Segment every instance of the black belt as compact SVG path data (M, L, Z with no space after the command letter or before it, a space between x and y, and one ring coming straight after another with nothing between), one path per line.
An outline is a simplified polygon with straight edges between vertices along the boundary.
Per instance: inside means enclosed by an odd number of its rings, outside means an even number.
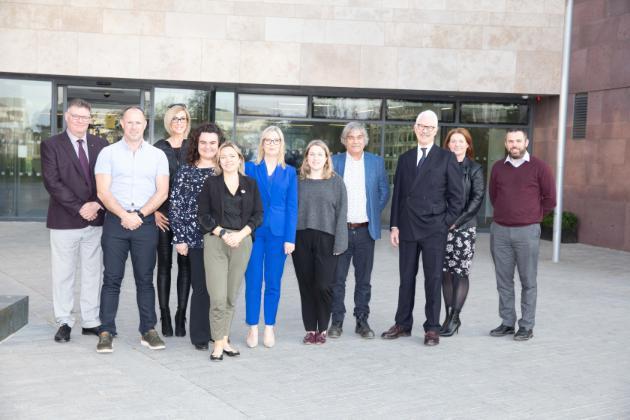
M370 222L364 222L362 223L347 223L348 228L351 229L357 229L363 227L367 227L369 223Z

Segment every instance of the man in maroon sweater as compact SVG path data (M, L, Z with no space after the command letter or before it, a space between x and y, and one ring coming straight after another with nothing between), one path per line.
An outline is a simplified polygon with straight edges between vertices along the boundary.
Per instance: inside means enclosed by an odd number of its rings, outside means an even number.
M514 333L516 320L514 284L514 272L517 267L522 288L521 295L521 318L518 322L519 328L514 336L514 340L523 341L533 337L537 292L537 271L540 231L540 223L544 215L552 211L556 205L554 180L550 168L542 161L530 155L527 151L528 141L526 133L521 129L507 131L505 145L508 155L506 159L496 162L492 169L489 190L490 199L494 209L493 222L491 226L491 252L494 263L499 299L499 314L502 319L502 324L490 332L491 336L499 337Z

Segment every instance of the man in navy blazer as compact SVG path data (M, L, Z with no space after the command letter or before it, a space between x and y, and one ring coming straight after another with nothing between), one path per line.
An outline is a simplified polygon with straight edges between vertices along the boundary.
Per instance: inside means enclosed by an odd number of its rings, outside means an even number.
M50 230L53 305L55 320L59 327L55 337L56 342L66 342L70 340L70 333L75 321L72 311L74 306L74 283L77 264L80 268L81 294L80 300L83 334L97 334L97 329L100 325L99 314L99 300L101 272L101 248L100 244L104 211L96 195L94 167L98 154L108 144L106 140L87 133L91 118L91 105L82 99L72 99L69 104L64 116L67 127L65 131L48 139L41 143L41 152L43 179L45 187L50 195L47 219L47 226Z
M374 333L367 321L369 314L369 304L371 296L371 273L373 265L375 241L381 237L381 213L387 204L389 197L389 186L383 158L364 151L369 141L367 130L364 125L356 122L350 122L344 128L341 135L341 141L346 148L346 152L332 156L334 169L344 180L348 196L348 248L338 259L333 287L332 316L332 323L328 333L329 338L337 338L341 335L345 311L344 305L346 280L351 260L355 270L354 313L356 320L355 332L364 338L374 338Z
M454 154L434 144L434 140L438 130L438 117L433 111L427 110L418 115L413 129L419 146L402 154L399 158L395 174L390 223L390 241L394 247L399 247L399 262L400 280L398 305L394 325L381 336L387 340L411 335L417 271L421 254L424 274L425 301L424 344L430 346L439 344L442 269L445 251L447 232L464 208L462 176Z

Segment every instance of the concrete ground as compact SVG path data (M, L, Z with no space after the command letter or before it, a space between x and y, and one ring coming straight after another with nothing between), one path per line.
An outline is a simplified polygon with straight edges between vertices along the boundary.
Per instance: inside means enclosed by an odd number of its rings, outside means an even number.
M551 243L541 242L537 323L533 340L515 343L510 337L492 338L487 333L501 322L497 314L498 301L487 234L479 234L469 297L462 314L460 333L432 348L422 346L424 293L419 281L413 336L392 341L359 339L355 334L353 317L347 316L343 336L322 346L304 346L298 289L290 258L286 266L277 327L277 345L272 349L246 349L243 292L232 329L232 340L243 354L238 358L211 364L208 353L195 350L187 338L166 338L167 350L152 351L140 345L134 283L128 266L117 319L119 335L114 344L114 354L96 354L96 336L80 336L80 326L75 326L70 343L59 344L53 341L55 329L52 312L48 232L42 223L0 223L0 294L22 294L30 296L30 324L0 344L0 419L100 419L311 418L451 418L522 419L630 418L630 296L629 253L582 245L563 245L560 264L551 263ZM370 322L377 335L391 326L396 307L398 284L397 253L384 239L377 243L373 283ZM351 315L354 281L349 279L346 303Z

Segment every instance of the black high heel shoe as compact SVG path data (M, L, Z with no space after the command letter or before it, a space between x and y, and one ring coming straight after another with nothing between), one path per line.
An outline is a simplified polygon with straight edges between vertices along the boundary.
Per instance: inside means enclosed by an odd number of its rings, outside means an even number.
M240 352L237 350L230 351L225 349L223 350L223 354L224 354L230 357L235 357L240 355Z
M222 361L223 359L223 353L218 356L215 356L215 355L211 353L210 358L211 361Z
M460 310L453 310L451 318L446 320L449 322L445 321L445 325L440 329L439 335L445 337L449 337L453 335L458 332L459 327L461 326L461 322L459 318Z

